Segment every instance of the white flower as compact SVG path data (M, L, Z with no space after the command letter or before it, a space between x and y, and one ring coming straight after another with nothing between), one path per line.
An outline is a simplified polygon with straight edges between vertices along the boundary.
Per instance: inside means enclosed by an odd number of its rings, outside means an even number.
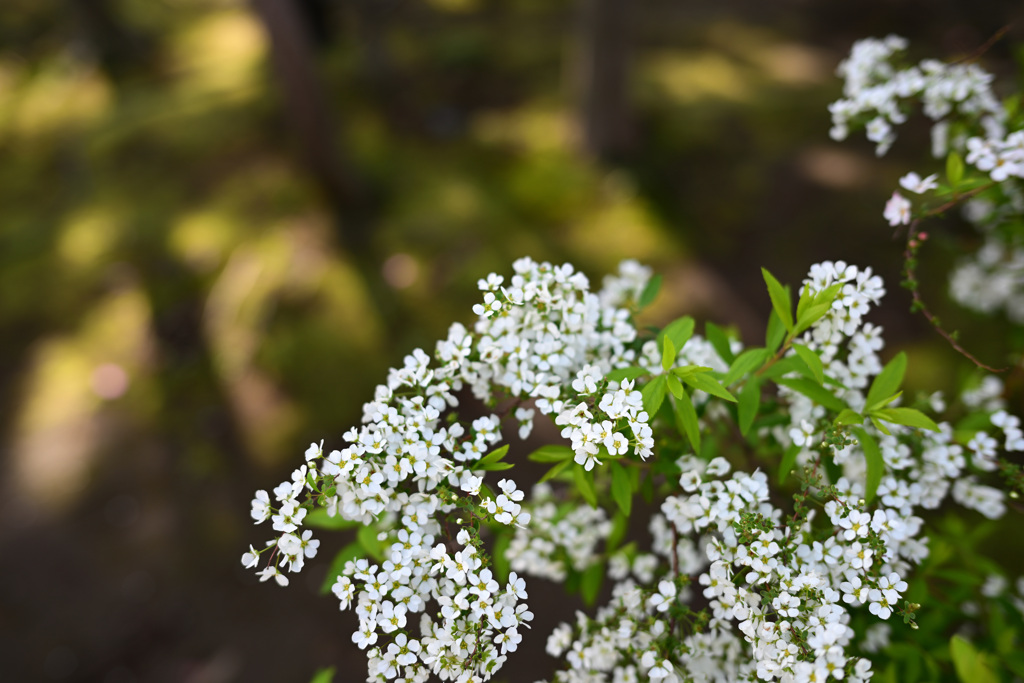
M890 226L895 226L909 224L910 220L911 203L896 191L886 204L883 216L889 223Z
M930 175L922 179L916 172L910 172L901 178L899 182L902 187L907 190L917 194L921 194L938 187L937 178L937 174Z

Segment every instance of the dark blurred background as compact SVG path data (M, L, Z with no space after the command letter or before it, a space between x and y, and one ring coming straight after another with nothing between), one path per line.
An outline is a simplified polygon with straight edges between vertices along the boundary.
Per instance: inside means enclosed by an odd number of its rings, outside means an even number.
M285 589L259 583L238 557L271 533L248 519L251 494L285 479L311 440L337 444L388 367L470 317L476 279L522 255L574 263L598 281L624 257L641 259L666 275L666 288L650 315L655 322L684 311L737 326L753 342L769 308L758 267L767 266L784 282L797 283L812 262L831 257L873 267L885 276L890 294L879 315L892 345L917 347L916 384L952 390L964 364L906 312L909 300L898 286L900 250L880 215L884 202L905 170L928 172L926 134L905 132L889 157L878 161L866 141L830 142L827 104L841 94L834 70L855 39L894 32L911 38L913 59L971 54L1003 26L1018 21L982 58L1011 87L1019 87L1020 2L760 0L125 0L5 0L0 16L0 681L133 682L307 681L318 666L339 666L337 681L363 680L365 660L348 641L357 619L317 593L333 552L348 539L325 537L320 555ZM563 600L563 612L543 617L503 675L516 683L547 674L543 645L551 620L570 617L578 603ZM960 236L954 226L936 226L939 243L921 268L945 314L944 274ZM1000 322L949 311L983 352L999 354Z

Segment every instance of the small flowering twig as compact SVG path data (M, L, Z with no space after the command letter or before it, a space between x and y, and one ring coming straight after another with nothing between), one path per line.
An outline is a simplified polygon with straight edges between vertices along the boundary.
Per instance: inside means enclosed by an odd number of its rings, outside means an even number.
M994 373L1005 373L1009 368L995 368L983 362L959 344L956 338L957 332L950 333L942 326L939 318L932 313L920 295L918 278L916 272L917 255L921 246L928 238L927 233L916 230L921 219L914 219L908 227L906 247L904 251L903 286L911 292L912 298L911 311L922 313L934 329L949 343L951 347L978 367ZM930 213L940 213L954 204L959 200L954 200Z

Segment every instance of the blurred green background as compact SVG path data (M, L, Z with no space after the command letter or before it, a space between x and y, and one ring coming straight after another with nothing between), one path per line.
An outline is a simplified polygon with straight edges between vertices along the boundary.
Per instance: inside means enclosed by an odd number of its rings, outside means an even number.
M908 299L898 287L899 249L881 218L882 204L905 170L928 171L923 135L907 134L884 160L864 140L832 143L826 106L841 93L833 71L854 40L893 32L911 37L913 58L969 54L1020 13L1018 2L745 0L251 0L5 0L0 27L0 680L132 682L307 681L317 666L338 665L338 681L362 680L366 660L348 642L356 618L317 593L336 539L285 589L259 584L238 557L270 532L250 525L249 499L287 476L311 440L337 444L387 369L415 346L430 346L454 320L469 321L477 279L523 255L577 264L596 283L624 257L648 262L667 278L652 321L685 312L736 325L749 340L758 336L769 306L758 267L796 284L812 262L831 257L873 267L886 277L890 295L880 317L892 344L918 346L917 384L952 390L962 363L906 313ZM532 680L548 671L543 620L521 647L529 653L505 669L509 681ZM986 55L984 65L1015 83L1020 21ZM923 268L942 311L942 273L953 253L936 249ZM969 341L976 325L1000 325L951 311ZM975 340L998 353L1000 334L978 333Z

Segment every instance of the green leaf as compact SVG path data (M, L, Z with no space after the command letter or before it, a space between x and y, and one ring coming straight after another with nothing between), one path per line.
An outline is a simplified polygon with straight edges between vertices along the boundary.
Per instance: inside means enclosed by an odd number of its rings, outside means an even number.
M783 483L795 464L797 456L802 448L795 444L791 444L784 453L779 466L779 481Z
M332 683L335 672L335 667L320 668L314 675L310 682L311 683Z
M672 340L676 351L681 350L692 336L695 324L694 319L690 316L684 316L671 322L659 333L658 338L659 345L663 345L663 340L667 338ZM673 362L676 356L673 354Z
M599 505L594 485L592 472L587 472L581 464L573 470L574 479L581 494L590 505L595 508Z
M724 386L729 386L752 371L762 366L771 353L765 348L752 348L744 351L735 359L722 381Z
M759 383L754 381L749 381L743 388L739 394L738 399L738 425L742 435L746 437L757 415L760 404L761 392Z
M879 446L873 437L862 427L857 427L853 429L865 454L867 468L865 490L865 501L868 505L873 501L884 472L884 459Z
M494 543L491 552L491 556L493 559L495 572L498 579L502 582L506 582L510 571L510 561L507 555L507 551L511 543L512 537L512 533L505 531L501 531L496 534Z
M960 636L956 635L950 639L950 652L958 678L963 683L999 683L999 678L987 665L981 655L970 642Z
M876 412L897 399L904 393L900 391L888 397L883 399L872 405L867 405L864 411L865 414L878 413Z
M581 597L588 606L593 606L597 599L603 581L605 564L602 562L596 562L588 567L582 574L580 586L581 592Z
M662 351L661 364L664 371L668 372L670 368L674 365L676 357L676 348L674 343L670 336L667 335L662 338Z
M574 463L574 459L567 459L558 463L549 469L547 473L540 478L539 483L542 483L550 480L557 476L568 467Z
M668 389L677 399L684 390L678 378L675 374L669 374L665 376Z
M689 396L684 391L682 395L675 403L675 415L681 431L685 433L692 446L695 453L699 456L701 447L701 440L697 415L695 409Z
M841 412L847 408L846 404L822 386L804 378L776 378L776 383L780 385L785 386L806 396L816 403L826 408L835 412Z
M550 444L541 447L528 455L528 459L535 462L558 462L574 458L574 451L569 446L558 444Z
M892 359L874 379L868 392L865 402L865 406L871 406L892 395L898 391L906 369L907 361L905 353L900 352Z
M881 432L886 435L891 435L891 433L882 421L880 421L876 416L872 415L869 418L874 426Z
M705 325L705 336L716 352L726 363L730 364L734 361L735 357L731 350L731 344L728 336L722 328L708 321Z
M638 300L638 308L643 309L650 305L656 297L662 285L663 277L661 274L655 274L647 283Z
M377 537L378 531L374 525L367 525L360 528L357 533L357 538L364 551L379 561L384 561L383 547Z
M913 408L899 407L893 408L885 408L876 411L871 415L888 422L937 432L939 429L935 422L933 421L922 412Z
M798 318L795 328L795 334L799 334L809 328L823 317L831 308L831 304L826 304L822 303L809 306Z
M787 330L777 314L773 310L770 314L766 330L765 341L765 346L772 354L779 348L785 338Z
M802 344L794 343L792 347L801 360L806 364L819 384L824 384L824 368L821 360L817 353L813 351L808 347Z
M341 549L334 557L322 583L320 590L320 594L327 594L331 592L332 588L338 577L344 570L345 564L349 561L355 560L363 555L363 549L361 545L358 541L354 541Z
M632 495L633 493L629 475L625 470L623 466L616 462L611 462L610 465L612 476L612 484L611 488L612 496L621 511L628 517L631 511Z
M788 332L792 332L794 328L791 303L789 293L766 268L762 268L762 273L767 286L773 309Z
M683 381L695 388L718 397L733 402L737 402L735 396L723 387L717 380L705 373L697 373L682 377Z
M964 169L964 162L956 151L952 151L947 155L946 166L946 174L950 187L955 191L963 179Z
M844 425L859 425L863 423L864 417L855 411L847 408L841 411L835 420L835 424Z
M509 443L485 455L469 468L473 470L494 471L500 471L509 469L515 466L511 463L501 462L509 450Z
M649 374L649 371L641 367L633 367L614 369L604 376L606 380L611 381L621 382L626 379L630 380L634 380L642 376Z
M652 419L657 412L664 400L666 392L666 379L665 375L659 375L646 384L641 390L644 409Z
M339 515L332 516L328 516L326 508L316 508L308 513L303 519L302 525L320 529L337 530L352 528L362 525L360 522L345 519Z
M796 311L796 318L799 320L804 311L811 305L815 304L815 295L812 294L809 284L805 284L801 290L798 299Z

